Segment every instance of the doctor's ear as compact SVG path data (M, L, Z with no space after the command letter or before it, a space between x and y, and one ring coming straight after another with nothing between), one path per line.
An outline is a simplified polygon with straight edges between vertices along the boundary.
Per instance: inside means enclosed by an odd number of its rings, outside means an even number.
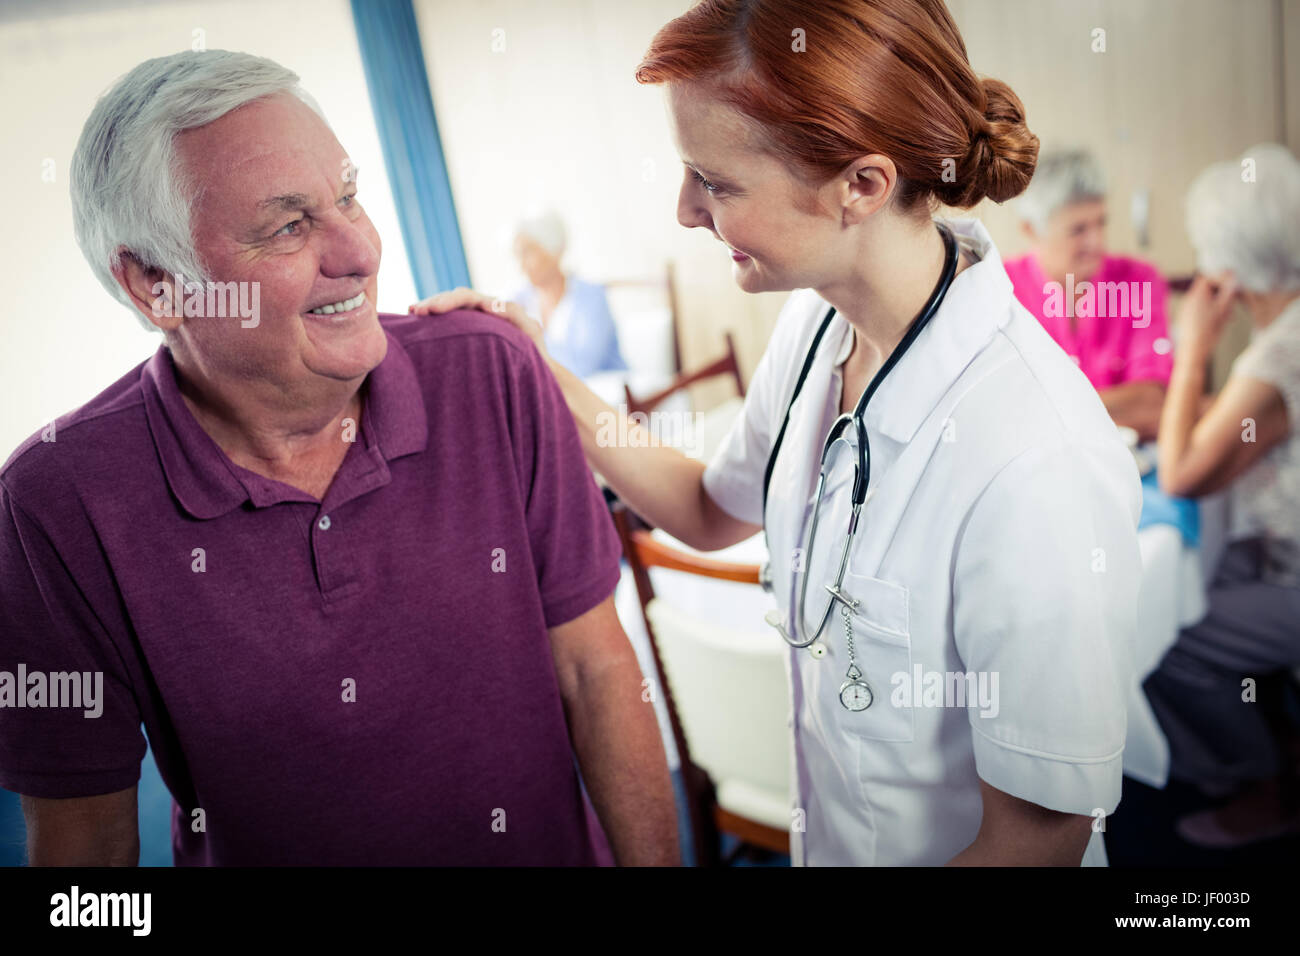
M846 225L863 221L888 203L896 188L898 181L898 172L892 160L882 154L870 154L853 161L843 172L837 182L841 203L843 220Z

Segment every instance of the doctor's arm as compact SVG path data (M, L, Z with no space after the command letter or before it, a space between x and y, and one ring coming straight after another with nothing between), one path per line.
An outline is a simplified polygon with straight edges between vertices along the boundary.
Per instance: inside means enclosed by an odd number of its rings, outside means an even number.
M705 463L689 458L673 448L652 442L647 430L630 420L620 426L624 414L604 402L577 376L551 359L546 353L540 326L517 304L498 300L462 287L436 295L410 307L414 314L434 314L466 308L480 309L497 320L508 321L527 334L545 358L563 394L578 431L586 459L627 505L652 524L695 549L709 551L728 547L757 533L761 528L733 517L715 503L703 486ZM627 442L608 441L610 435L627 437Z
M587 789L619 865L676 865L680 863L674 798L666 758L652 704L644 700L642 672L620 624L611 597L589 611L568 622L549 629L555 667L573 747Z
M946 864L952 866L1079 866L1091 835L1092 817L1055 811L1010 795L981 780L980 787L983 809L981 824L975 840Z

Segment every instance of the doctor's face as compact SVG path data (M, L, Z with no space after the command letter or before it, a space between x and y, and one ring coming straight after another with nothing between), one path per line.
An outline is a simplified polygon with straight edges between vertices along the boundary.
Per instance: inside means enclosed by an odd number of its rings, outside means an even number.
M742 114L710 95L706 88L691 83L673 82L666 87L669 118L676 147L685 167L677 208L677 219L685 228L705 227L728 248L735 282L746 292L779 291L818 286L822 276L831 273L834 267L827 253L838 233L839 218L816 207L817 190L803 181L790 167L765 150L759 135Z

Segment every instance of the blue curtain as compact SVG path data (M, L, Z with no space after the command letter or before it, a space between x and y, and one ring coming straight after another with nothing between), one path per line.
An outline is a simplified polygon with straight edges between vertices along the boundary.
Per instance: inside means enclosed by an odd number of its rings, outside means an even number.
M443 154L414 11L411 0L352 0L353 15L370 97L418 295L422 298L455 286L471 284Z

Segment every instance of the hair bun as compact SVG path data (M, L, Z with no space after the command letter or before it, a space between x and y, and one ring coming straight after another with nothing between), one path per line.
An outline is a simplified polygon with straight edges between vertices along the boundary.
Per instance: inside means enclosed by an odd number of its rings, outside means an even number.
M982 196L1001 203L1022 193L1032 177L1036 164L1040 141L1026 126L1023 104L1007 83L994 79L985 79L981 81L987 99L984 112L985 128L972 139L972 154L976 164L971 167Z
M963 209L973 207L986 198L1001 203L1022 193L1030 181L1036 164L1039 141L1026 125L1021 101L1005 83L994 79L980 80L985 96L984 113L971 121L975 128L971 136L966 154L958 163L956 175L936 188L936 195L944 205Z

